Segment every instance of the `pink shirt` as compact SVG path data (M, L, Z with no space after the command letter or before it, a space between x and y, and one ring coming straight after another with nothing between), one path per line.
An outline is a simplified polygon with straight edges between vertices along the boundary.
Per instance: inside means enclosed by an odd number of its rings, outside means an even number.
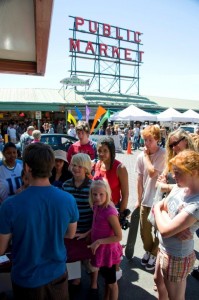
M92 242L96 241L96 240L112 236L114 235L114 232L111 226L108 221L108 217L112 215L117 216L118 216L118 212L114 206L108 205L108 207L94 206L94 212L92 228L91 233L91 238ZM100 245L96 251L94 258L92 258L91 263L93 266L98 267L106 266L107 267L111 267L112 265L120 263L122 254L122 247L119 242L114 242L116 243L104 244Z

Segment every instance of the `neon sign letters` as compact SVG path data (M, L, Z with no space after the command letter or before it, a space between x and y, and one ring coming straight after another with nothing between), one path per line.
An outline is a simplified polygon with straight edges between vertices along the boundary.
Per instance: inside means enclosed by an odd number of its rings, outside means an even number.
M74 18L73 38L69 38L69 46L70 52L88 55L94 55L98 57L104 58L121 60L139 64L142 63L143 53L139 48L141 44L141 37L142 33L135 31L114 26L107 24L85 19L81 17L71 17ZM96 40L92 41L88 40L77 39L76 37L77 33L86 34L91 37L95 36ZM108 44L110 40L116 40L117 45ZM126 43L132 47L127 48Z

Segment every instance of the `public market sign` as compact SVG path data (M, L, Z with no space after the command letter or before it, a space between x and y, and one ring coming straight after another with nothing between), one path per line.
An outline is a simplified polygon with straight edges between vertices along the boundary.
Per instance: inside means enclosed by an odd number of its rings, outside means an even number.
M92 56L114 60L127 61L125 62L138 64L142 62L143 54L144 52L139 49L141 42L141 32L114 26L108 24L90 20L78 17L68 16L74 19L74 26L72 30L73 32L73 38L69 38L69 51L74 55L80 54ZM89 40L77 39L77 33L85 36L89 36ZM117 41L117 45L113 45L112 40ZM130 46L127 49L126 45Z

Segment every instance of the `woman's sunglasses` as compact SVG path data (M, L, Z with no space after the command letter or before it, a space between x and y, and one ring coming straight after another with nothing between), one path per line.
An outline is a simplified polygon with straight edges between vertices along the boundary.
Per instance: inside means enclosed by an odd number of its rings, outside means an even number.
M183 140L186 138L184 137L182 137L182 138L177 141L176 141L169 145L170 150L171 149L176 146Z

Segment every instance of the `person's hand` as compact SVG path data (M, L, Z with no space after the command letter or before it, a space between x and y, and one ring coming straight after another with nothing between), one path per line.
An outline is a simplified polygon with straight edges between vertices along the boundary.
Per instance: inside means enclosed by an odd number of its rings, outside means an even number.
M160 187L161 192L168 192L169 186L168 184L163 182L159 182L157 181L155 186L156 188Z
M179 239L180 240L189 240L193 238L193 235L190 231L188 227L187 229L183 230L183 231L176 234L175 237Z
M101 245L100 240L96 240L96 241L92 243L93 244L86 246L91 249L92 253L95 255L97 249L100 245L100 243Z
M157 182L166 183L167 183L167 179L165 174L162 174L158 176L157 181Z
M160 210L163 210L164 208L164 200L165 199L161 200L156 203L154 208L157 207L159 207Z
M137 200L135 203L135 208L137 208L141 206L141 203Z
M78 240L85 238L88 236L89 232L85 232L87 233L76 233L75 236L77 239Z
M145 145L143 151L144 151L144 155L149 155L150 154L149 150Z

